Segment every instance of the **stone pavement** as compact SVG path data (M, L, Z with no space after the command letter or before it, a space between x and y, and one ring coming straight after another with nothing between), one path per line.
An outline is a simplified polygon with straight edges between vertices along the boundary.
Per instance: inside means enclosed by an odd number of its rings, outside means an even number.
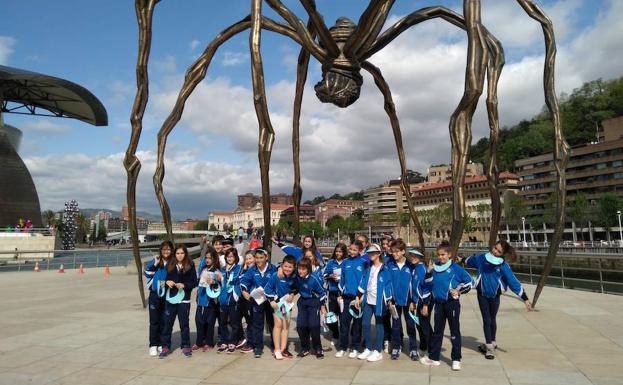
M346 358L336 359L330 351L323 361L309 356L302 359L275 361L267 350L261 360L240 353L224 354L195 352L190 359L180 353L178 326L174 328L174 353L164 360L148 356L148 315L140 304L136 277L120 267L111 269L112 275L105 279L102 269L90 269L82 276L72 269L63 274L52 272L4 273L0 275L1 310L0 331L0 384L176 384L294 384L301 385L380 384L473 384L486 385L523 384L572 385L594 384L613 385L623 383L623 297L551 288L544 289L537 311L526 313L521 302L510 296L504 296L498 319L498 340L500 347L495 360L487 360L475 349L482 340L481 321L474 292L462 297L461 329L463 336L463 370L454 373L449 366L449 339L444 339L441 367L427 368L404 357L392 362L386 354L382 362L372 363ZM191 311L191 337L194 341L194 304ZM291 332L292 342L297 333Z

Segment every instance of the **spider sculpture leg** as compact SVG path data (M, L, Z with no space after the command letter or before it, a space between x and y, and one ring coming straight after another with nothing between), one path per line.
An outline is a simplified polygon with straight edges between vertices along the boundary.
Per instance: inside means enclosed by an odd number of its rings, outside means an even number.
M560 119L560 111L555 90L554 74L555 66L556 49L554 32L552 23L543 10L531 0L517 0L526 13L541 24L544 35L546 52L545 59L544 80L545 100L552 118L555 134L555 148L553 154L554 165L557 172L557 200L556 223L554 233L550 243L547 256L543 270L535 292L532 305L535 306L554 262L562 235L564 225L566 198L566 180L565 175L570 149L564 137Z
M261 37L261 8L262 0L253 0L251 14L251 28L249 42L251 53L252 80L254 99L254 104L259 126L259 132L258 153L262 191L262 201L264 221L264 248L270 251L269 247L271 243L272 234L271 221L270 188L269 183L269 167L274 139L274 130L271 123L267 105L265 90L263 67L260 49Z
M380 70L369 62L366 61L362 63L362 68L369 72L373 76L375 83L384 97L384 108L390 120L398 152L399 161L401 170L401 186L403 193L406 198L411 218L418 235L419 246L424 251L425 245L422 228L416 213L407 178L407 168L399 121L396 112L395 105L392 99L391 91Z
M130 233L135 263L137 268L138 284L143 307L147 306L143 284L142 263L140 256L136 218L136 185L141 166L140 160L135 156L142 129L142 121L148 98L148 62L151 43L153 13L157 0L136 0L135 8L139 29L139 53L137 61L137 91L131 114L132 131L130 140L123 163L127 173L127 191L126 191L128 210Z
M165 170L164 163L164 157L166 146L167 137L179 121L188 98L197 85L204 79L210 64L215 53L221 45L235 35L251 27L251 17L247 17L223 30L215 39L210 42L204 51L192 65L186 71L185 79L175 104L171 112L164 122L158 134L158 153L156 169L153 179L155 189L161 209L165 225L169 239L173 239L171 228L170 210L163 192L162 185ZM261 27L266 29L289 37L301 45L301 41L295 31L290 27L277 23L267 17L261 17L262 22Z

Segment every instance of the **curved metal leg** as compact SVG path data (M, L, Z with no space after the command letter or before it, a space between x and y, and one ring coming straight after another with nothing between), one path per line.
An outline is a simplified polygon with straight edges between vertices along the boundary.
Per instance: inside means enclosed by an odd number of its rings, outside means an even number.
M471 142L471 127L473 115L484 86L484 77L488 56L484 34L480 16L480 0L464 0L464 7L465 21L468 38L468 50L465 89L463 96L456 110L452 115L449 125L452 151L453 214L453 221L450 239L453 255L457 254L464 228L464 223L466 215L464 188L465 174Z
M369 72L373 76L375 83L384 96L384 108L389 117L391 124L397 148L401 172L401 185L402 191L406 198L411 219L418 234L418 241L421 249L425 251L425 245L422 228L414 207L414 203L411 195L410 188L407 178L407 170L406 161L399 122L396 112L390 89L381 72L377 67L366 61L362 63L362 68ZM403 208L400 206L399 211Z
M309 51L303 47L299 54L297 68L297 77L295 93L293 116L292 147L293 155L294 179L293 190L294 224L294 238L298 239L300 232L300 205L302 197L302 190L300 182L300 119L304 88L307 77L310 55ZM314 29L311 19L307 27L310 31Z
M565 175L570 149L564 137L561 125L559 106L555 90L555 66L556 48L554 32L552 23L543 10L531 0L517 0L529 16L540 23L543 30L546 50L544 70L544 84L545 100L552 118L555 134L554 166L557 172L557 201L556 220L557 220L545 264L534 295L532 306L535 306L552 267L556 256L564 227L566 199L566 179Z
M141 167L140 160L135 156L142 130L142 120L148 99L148 62L151 45L153 13L157 0L135 0L135 8L139 30L139 49L136 72L137 76L137 90L131 114L131 123L132 129L130 141L124 159L124 164L127 174L127 189L126 194L128 209L130 235L132 243L133 254L137 270L139 291L144 309L147 305L143 281L143 268L140 254L136 216L136 186Z
M491 206L491 226L489 234L489 246L492 247L497 241L501 216L501 206L500 195L498 187L499 183L499 171L497 167L497 145L499 133L499 116L498 111L497 88L502 69L505 63L503 47L497 39L488 33L487 44L490 55L487 70L487 108L490 131L489 143L490 157L486 174L490 190Z
M269 170L270 161L274 139L274 131L270 119L266 100L262 59L260 50L261 36L261 8L262 0L252 0L251 25L251 31L249 41L251 54L252 74L252 80L254 96L254 104L259 126L258 156L259 160L262 191L262 199L264 222L264 240L263 244L264 248L270 251L272 233L270 212L271 213L270 199Z

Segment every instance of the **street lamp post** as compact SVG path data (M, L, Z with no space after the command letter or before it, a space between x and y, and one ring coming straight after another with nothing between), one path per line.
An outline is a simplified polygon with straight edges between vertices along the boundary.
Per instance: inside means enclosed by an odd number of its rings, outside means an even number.
M526 237L525 221L525 217L523 217L521 218L523 230L523 246L525 247L527 246Z
M617 210L618 222L619 226L620 240L619 245L623 245L623 231L621 227L621 211L619 210Z

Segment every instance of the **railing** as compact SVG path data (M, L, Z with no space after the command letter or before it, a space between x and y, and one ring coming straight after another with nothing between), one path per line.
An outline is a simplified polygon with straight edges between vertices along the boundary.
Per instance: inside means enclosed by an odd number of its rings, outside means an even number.
M33 271L37 262L40 270L59 270L62 264L64 269L78 269L81 265L85 268L92 268L108 266L126 266L129 262L134 260L132 250L95 250L48 250L42 251L38 250L16 251L0 251L0 255L5 254L13 255L15 260L4 261L0 266L0 272L15 271ZM150 257L157 253L159 249L142 249L140 252L142 258ZM47 258L42 260L28 259L28 255L42 254L43 253L49 253L54 258Z

